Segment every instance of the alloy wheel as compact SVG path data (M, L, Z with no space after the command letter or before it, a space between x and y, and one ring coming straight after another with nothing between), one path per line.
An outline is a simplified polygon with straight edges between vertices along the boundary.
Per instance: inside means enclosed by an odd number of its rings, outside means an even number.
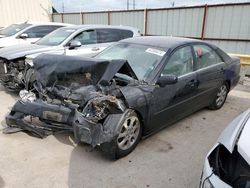
M124 122L122 126L120 134L118 136L117 140L117 144L119 148L119 149L123 150L127 150L131 148L135 143L139 136L140 130L140 122L138 118L139 117L133 116L129 116Z
M224 102L226 98L228 90L227 92L227 88L226 85L222 85L219 89L219 93L218 91L216 99L216 104L217 106L221 106Z

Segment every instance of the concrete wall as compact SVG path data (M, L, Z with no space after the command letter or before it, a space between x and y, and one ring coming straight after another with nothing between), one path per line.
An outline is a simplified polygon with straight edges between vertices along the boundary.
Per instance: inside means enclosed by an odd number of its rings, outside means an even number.
M7 26L14 23L23 22L28 20L30 21L41 22L45 22L50 21L51 13L51 0L0 0L0 26Z

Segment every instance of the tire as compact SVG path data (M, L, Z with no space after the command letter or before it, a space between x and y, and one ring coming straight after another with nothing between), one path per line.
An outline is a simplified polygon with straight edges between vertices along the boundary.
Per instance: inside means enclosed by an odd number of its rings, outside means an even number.
M124 117L121 122L119 127L119 133L111 142L107 143L105 143L100 146L102 151L106 155L111 159L115 160L123 157L127 155L133 151L135 149L141 138L142 132L142 128L141 123L136 113L132 110L130 110Z
M227 83L226 82L222 84L218 89L215 97L212 103L209 107L209 109L213 110L217 110L221 108L224 104L227 98L228 93L229 91L229 87Z

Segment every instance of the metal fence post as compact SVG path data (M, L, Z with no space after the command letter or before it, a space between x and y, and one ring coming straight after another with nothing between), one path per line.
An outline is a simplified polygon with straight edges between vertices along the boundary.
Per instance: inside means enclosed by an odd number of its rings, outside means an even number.
M144 9L144 34L146 37L147 33L147 25L148 19L147 21L148 14L148 10L146 9Z
M61 20L63 24L64 22L63 13L61 13Z
M81 18L81 24L84 24L84 13L82 11L81 16L82 20Z
M110 20L111 22L110 17L110 11L106 12L108 13L108 25L110 25Z
M207 3L204 7L204 12L202 26L201 39L202 40L204 40L204 36L205 32L206 21L207 13L208 6Z

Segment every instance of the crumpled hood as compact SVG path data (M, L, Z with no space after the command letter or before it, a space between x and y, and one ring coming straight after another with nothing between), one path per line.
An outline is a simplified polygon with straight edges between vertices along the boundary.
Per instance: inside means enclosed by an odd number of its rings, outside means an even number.
M36 53L45 52L51 50L55 48L55 46L45 46L33 44L23 44L21 45L16 45L8 47L7 47L0 49L0 57L10 60L12 60L17 58L26 57L24 56L32 54Z
M49 54L42 54L37 57L33 61L36 74L37 81L44 87L48 87L52 86L57 82L61 80L66 77L73 78L75 75L79 75L80 80L84 82L86 77L89 78L87 82L83 83L83 85L94 85L99 84L104 85L112 79L117 72L121 71L120 73L126 74L132 78L137 79L137 78L131 67L129 65L126 60L100 60L92 58L86 58L74 56L70 56Z
M225 129L221 134L218 140L218 142L225 146L226 147L228 151L232 153L235 147L235 145L239 146L237 147L238 151L246 161L250 164L250 144L249 140L250 136L250 109L248 109L248 110L241 114L232 121Z

